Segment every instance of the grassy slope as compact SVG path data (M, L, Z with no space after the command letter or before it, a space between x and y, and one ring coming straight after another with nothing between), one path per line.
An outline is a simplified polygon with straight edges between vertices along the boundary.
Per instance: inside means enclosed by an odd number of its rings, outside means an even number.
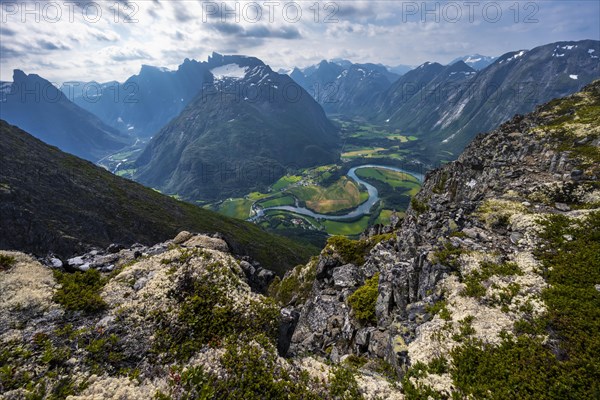
M218 212L229 217L245 220L249 217L250 211L253 201L243 198L238 199L229 199L224 201L218 208Z
M394 189L399 188L410 189L410 194L413 195L417 193L420 187L418 180L413 176L405 173L394 171L378 168L364 168L356 170L356 172L359 177L367 179L371 178L387 184Z
M250 255L268 267L280 272L306 260L315 250L281 237L269 234L252 224L222 216L187 203L181 202L138 184L111 174L99 167L47 145L23 131L4 122L0 121L0 230L0 248L21 250L41 254L51 251L63 256L69 256L90 246L106 246L112 242L153 244L170 238L183 229L201 232L221 232L236 253Z

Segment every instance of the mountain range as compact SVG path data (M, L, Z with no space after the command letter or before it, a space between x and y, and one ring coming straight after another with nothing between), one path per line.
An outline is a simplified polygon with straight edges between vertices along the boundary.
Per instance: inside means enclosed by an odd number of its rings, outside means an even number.
M22 70L15 70L12 83L4 82L0 100L0 117L28 131L39 139L56 146L60 149L91 161L96 161L109 154L115 152L131 143L132 139L102 122L98 117L74 104L57 88L51 83L38 75L32 74L27 75Z
M206 63L213 80L211 85L205 86L182 112L154 136L136 162L137 171L134 177L137 181L170 194L176 194L188 199L220 199L235 195L239 196L258 188L266 188L289 170L335 162L339 156L337 131L316 101L287 75L278 74L257 58L240 56L224 56L215 53Z
M459 61L463 61L467 65L476 70L480 70L483 69L494 62L498 57L485 56L478 54L469 55L456 58L448 64L451 65Z
M129 157L120 167L129 169L134 179L150 187L190 200L213 201L265 189L289 170L337 162L340 145L336 127L328 120L326 113L364 120L390 130L399 131L418 138L411 145L411 156L428 165L453 159L478 133L492 128L512 115L531 111L537 104L572 93L600 76L600 41L585 40L576 42L560 42L504 54L496 59L475 55L463 57L448 65L428 62L399 76L379 64L357 64L341 59L327 61L302 69L296 68L287 75L277 73L257 58L214 54L206 61L185 60L176 71L147 66L124 83L112 82L97 84L98 92L84 90L85 84L63 88L67 96L41 77L16 70L13 83L1 83L3 119L30 131L47 143L92 161L118 151L136 139L150 140L139 157ZM45 88L39 99L26 92L29 87ZM115 102L114 94L130 93ZM490 63L482 69L484 61Z
M345 114L350 110L354 113L368 105L376 94L385 90L400 76L388 70L385 66L378 64L354 64L346 60L329 61L323 60L318 64L304 69L294 68L289 76L294 80L315 98L328 114Z
M430 164L453 159L479 132L489 130L514 114L530 112L537 105L549 100L573 93L600 76L598 57L600 53L600 41L584 40L573 42L557 42L527 50L512 51L497 58L475 54L457 58L445 66L435 62L427 62L405 73L397 79L391 78L388 69L384 71L373 64L353 64L349 62L323 62L301 70L296 67L289 75L314 96L328 114L342 114L346 117L364 120L417 137L420 141L417 158Z
M514 51L501 56L483 70L477 72L462 61L445 67L435 63L426 63L402 76L389 88L378 95L367 115L371 120L419 137L425 147L422 154L433 162L452 159L479 133L490 129L513 115L530 112L538 104L576 92L600 76L600 64L597 57L600 52L600 41L586 40L574 42L558 42L527 50Z
M94 82L71 82L67 85L63 85L62 89L72 97L74 102L81 107L95 114L107 124L120 131L144 139L151 137L181 112L202 88L204 84L212 83L212 76L209 72L210 67L207 63L186 59L175 71L146 65L142 66L139 74L132 76L122 83L116 82L110 82L101 84Z

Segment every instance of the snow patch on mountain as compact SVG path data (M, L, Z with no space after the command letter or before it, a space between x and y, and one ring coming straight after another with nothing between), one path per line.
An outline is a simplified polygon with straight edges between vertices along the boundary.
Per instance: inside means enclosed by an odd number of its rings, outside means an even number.
M0 82L0 93L10 93L12 89L12 82Z
M520 51L520 52L509 58L505 61L509 62L513 60L523 56L526 52L527 51Z
M210 71L216 79L232 78L237 79L241 79L245 77L248 69L248 67L242 67L237 64L229 64L217 67L210 70Z

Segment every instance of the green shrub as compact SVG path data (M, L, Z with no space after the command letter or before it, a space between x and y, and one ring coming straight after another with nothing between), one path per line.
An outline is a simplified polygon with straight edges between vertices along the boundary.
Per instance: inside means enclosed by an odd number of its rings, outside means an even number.
M15 341L3 342L0 348L0 389L4 392L11 390L17 389L26 385L32 380L33 372L27 371L24 366L32 356L31 350L19 342Z
M513 299L519 292L521 288L519 284L515 282L510 282L507 286L503 288L496 294L492 298L490 304L493 305L498 305L502 306L503 311L508 312L508 307L511 303Z
M482 279L488 279L492 276L496 275L498 276L502 276L523 275L523 272L519 268L517 264L513 262L505 262L499 264L485 261L480 263L480 271L479 273Z
M330 396L321 382L314 379L305 371L300 372L297 376L291 376L284 365L279 362L275 347L266 336L258 334L254 336L231 336L226 341L224 354L220 358L220 366L227 372L219 377L206 371L200 366L184 369L178 366L171 367L169 378L169 387L167 393L159 391L153 397L157 400L223 399L238 400L260 400L264 399L283 400L315 400L339 398ZM333 389L337 391L340 386L348 387L348 383L337 382Z
M387 380L391 382L395 382L398 378L398 374L395 367L389 362L383 359L376 359L375 362L376 364L374 370L378 373L384 376Z
M482 284L482 279L475 273L467 275L463 280L466 286L460 293L462 296L478 298L485 296L486 292L486 288Z
M391 233L387 233L383 234L375 235L368 238L366 240L373 246L381 242L390 240L396 237L396 233L392 232Z
M515 325L515 338L504 336L502 343L496 346L469 339L452 351L452 366L450 370L459 398L476 398L497 399L518 398L537 399L556 398L591 399L600 397L600 363L597 358L600 353L600 294L594 287L600 280L600 212L592 212L584 220L573 220L561 215L550 216L541 221L545 231L540 236L547 242L535 252L536 257L542 261L548 286L541 294L547 309L546 314L536 319L518 321Z
M7 270L13 266L16 262L16 261L15 257L2 254L0 254L0 271L4 271Z
M55 279L61 286L56 292L53 300L60 304L68 311L82 311L86 313L93 313L101 311L105 309L107 305L99 294L106 283L106 281L97 270L91 269L85 272L68 273L56 270L54 272Z
M459 321L459 333L452 335L453 340L458 342L462 342L470 338L474 334L476 333L475 329L471 326L474 319L473 315L470 315Z
M100 374L105 373L113 374L121 371L124 362L126 357L123 353L122 343L118 335L114 334L106 335L103 334L99 337L95 337L89 338L89 342L85 348L87 352L85 359L86 363L90 366L92 373Z
M215 391L214 387L217 383L215 379L204 371L202 366L197 366L191 367L182 371L180 367L175 366L171 368L169 378L169 395L159 391L153 396L157 400L169 400L175 398L179 400L207 400L215 398Z
M451 353L453 360L450 372L460 394L465 397L493 399L523 398L534 399L557 398L578 398L567 395L556 397L551 395L551 387L556 385L557 359L546 349L542 346L540 341L526 337L521 337L515 340L506 339L498 347L476 341L470 341L464 345L456 348Z
M360 368L365 365L368 361L366 357L352 354L346 358L344 362L350 366L354 368Z
M156 315L158 326L155 336L154 351L184 361L206 344L218 344L231 335L247 335L262 334L274 341L277 335L280 315L279 310L273 299L267 298L257 301L252 301L243 307L235 308L227 295L227 288L231 286L236 278L232 276L228 268L218 265L213 265L213 276L228 277L228 282L214 282L209 279L194 277L188 267L180 277L176 285L176 289L170 292L169 296L176 299L180 303L176 323L172 323L170 316L160 313Z
M259 400L266 399L284 399L295 388L286 371L277 366L277 355L275 349L266 337L259 335L253 339L258 343L251 343L249 338L244 341L234 340L227 344L225 353L220 360L227 373L227 378L219 383L216 398Z
M366 280L364 285L359 288L348 297L348 303L354 312L354 314L357 319L365 322L376 323L376 313L375 311L378 292L379 272L374 275L374 276Z
M438 315L443 319L447 321L452 320L450 312L447 308L447 302L444 300L442 300L437 302L432 305L427 305L425 311L430 314L433 315Z
M13 390L22 389L17 398L55 400L64 399L71 395L76 395L86 388L87 382L84 380L77 384L69 374L66 363L71 356L71 348L61 345L55 345L49 335L39 332L32 336L31 343L23 343L18 341L4 342L0 349L0 392L5 393Z
M303 304L309 297L316 275L316 262L311 262L305 266L301 265L297 266L289 273L285 275L283 279L276 277L269 287L268 291L269 295L275 299L280 305L287 305L296 297L296 303Z
M417 214L421 214L429 210L429 206L424 202L422 202L415 197L412 197L410 203L411 207Z
M327 245L333 247L345 263L351 263L357 265L361 265L365 262L364 258L371 247L365 240L351 240L343 236L332 236L327 240Z
M449 365L448 364L448 360L443 356L433 358L429 363L428 366L428 371L429 373L438 374L443 374L447 372L448 372Z
M457 270L459 266L459 260L460 255L464 254L465 250L460 247L455 247L449 242L444 243L442 248L438 250L433 253L433 263L436 263L447 266L454 270Z
M429 374L429 366L422 362L418 362L409 368L402 379L401 383L405 399L410 400L440 400L448 398L441 395L435 391L429 386L417 382L416 385L410 378L421 378Z
M444 192L449 175L447 171L442 171L444 172L441 172L440 176L436 183L432 189L433 193L440 194Z
M458 232L452 232L450 235L450 237L465 238L469 237L468 236L465 232L461 231L456 231Z
M506 262L499 264L485 261L480 263L480 269L472 272L462 279L466 286L461 293L461 295L470 297L479 298L485 296L486 290L482 283L493 276L503 276L522 275L523 273L516 263ZM518 292L520 288L517 284L511 283L505 292L500 293L499 297L492 300L492 304L508 305L510 301Z
M329 373L329 392L334 399L347 400L356 400L364 398L360 392L358 384L351 370L342 366L334 366Z

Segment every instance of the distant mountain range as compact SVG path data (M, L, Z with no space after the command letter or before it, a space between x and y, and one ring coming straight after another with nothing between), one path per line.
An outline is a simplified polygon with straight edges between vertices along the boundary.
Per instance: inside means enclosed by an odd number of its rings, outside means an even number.
M336 162L339 156L337 130L330 122L317 102L287 75L278 74L257 58L240 56L224 56L214 53L205 64L212 84L204 87L180 114L155 135L137 161L135 180L170 194L177 194L187 199L221 199L228 196L241 195L258 188L265 188L283 175L287 170Z
M459 61L463 61L467 65L476 70L480 70L483 69L494 62L498 57L485 56L478 54L469 55L456 58L448 64L451 65Z
M388 66L387 68L390 72L401 76L413 69L414 69L414 66L404 65L397 65L395 66Z
M2 118L31 131L37 137L64 150L93 161L120 150L134 139L150 140L137 160L130 158L127 162L134 179L148 186L191 200L217 200L266 188L288 170L337 162L340 143L336 130L325 114L357 118L417 137L410 155L429 164L453 159L478 133L488 130L517 113L526 113L542 102L573 93L600 76L600 41L585 40L576 42L561 42L505 54L497 58L474 55L462 57L447 65L428 62L399 76L380 64L358 64L342 59L327 61L305 68L288 71L289 75L277 73L257 58L214 54L206 61L185 60L176 71L147 66L123 83L113 82L62 86L63 93L39 76L15 71L14 83L0 82ZM39 99L23 90L31 87L47 88Z
M538 104L573 93L600 76L598 57L600 53L600 41L585 40L576 42L562 42L550 44L530 50L521 50L494 57L475 54L457 58L446 66L429 62L408 71L398 78L389 75L390 70L374 64L353 64L347 60L325 61L310 67L291 71L290 76L316 98L328 114L342 114L348 117L360 118L417 136L422 141L418 158L432 163L452 159L480 132L488 130L517 113L529 113Z
M183 110L202 88L204 84L210 84L212 80L208 64L197 61L186 59L175 72L162 68L143 65L138 75L134 75L122 83L112 82L101 84L94 82L70 82L63 86L62 90L70 96L77 105L95 114L107 124L122 132L142 138L148 138L156 133Z
M354 64L346 60L327 61L323 60L317 65L311 66L303 69L295 68L291 71L290 76L319 102L327 113L336 114L358 113L372 102L374 96L390 87L392 83L398 79L400 75L391 72L384 66L380 64Z
M483 70L477 72L462 61L445 67L435 63L426 63L404 75L388 89L378 95L371 109L366 115L373 121L390 126L419 137L425 146L422 156L434 161L453 159L478 133L491 129L515 114L522 114L532 111L536 105L574 93L600 76L600 41L584 40L575 42L559 42L538 47L531 50L522 50L504 54Z
M65 151L91 161L95 161L130 144L131 139L117 130L105 124L95 115L81 108L72 102L57 88L48 81L37 75L33 74L28 75L20 70L14 70L13 82L3 82L0 92L0 118L29 131L38 138Z
M92 246L104 248L112 243L128 245L138 242L148 245L174 237L181 230L209 233L220 232L234 252L240 255L248 255L270 268L280 273L306 260L312 253L311 248L265 232L253 224L229 218L187 203L181 202L131 181L114 175L101 168L46 144L0 119L0 249L14 249L44 256L51 251L64 258L86 251Z

